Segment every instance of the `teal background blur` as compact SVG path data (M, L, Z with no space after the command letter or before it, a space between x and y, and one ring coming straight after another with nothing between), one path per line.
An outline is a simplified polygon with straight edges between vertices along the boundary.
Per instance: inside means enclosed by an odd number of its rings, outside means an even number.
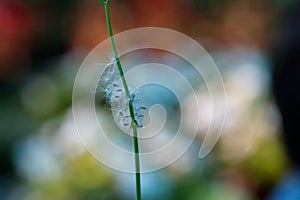
M77 70L86 55L99 43L108 37L103 7L95 0L63 0L0 0L0 168L0 199L7 200L24 199L28 200L99 199L134 199L134 175L120 173L103 166L89 155L81 145L72 124L71 96L73 84ZM270 58L284 14L288 12L294 1L242 0L237 1L223 0L110 0L114 34L133 28L148 26L156 26L170 28L186 34L200 42L211 55L219 67L224 78L228 100L228 120L222 136L211 154L201 161L196 157L201 143L201 133L188 152L189 157L184 157L171 166L159 171L142 175L142 190L145 199L230 200L248 200L265 199L276 184L290 167L290 162L282 141L280 116L274 101L271 85L272 67ZM149 56L163 56L158 53L154 53Z

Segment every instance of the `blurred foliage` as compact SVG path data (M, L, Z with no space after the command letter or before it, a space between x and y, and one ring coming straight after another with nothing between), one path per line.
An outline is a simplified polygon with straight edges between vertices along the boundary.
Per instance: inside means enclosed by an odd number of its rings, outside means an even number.
M246 160L242 164L243 168L247 171L254 180L256 182L263 185L269 185L279 180L279 179L287 167L288 162L284 151L283 152L284 147L283 146L282 141L278 140L281 138L271 138L267 141L265 141L260 144L256 152Z
M23 0L20 9L29 7L25 14L33 18L32 24L27 24L30 34L25 42L17 37L12 37L8 46L16 45L8 59L0 52L0 69L7 68L13 76L6 76L6 72L1 74L0 97L0 157L1 161L0 174L0 199L23 199L28 200L53 199L57 200L70 199L78 200L85 199L89 200L100 199L129 199L133 191L125 191L119 186L118 177L109 169L103 166L87 153L75 154L71 159L62 152L57 161L63 167L53 176L37 180L29 178L17 170L23 166L17 166L12 153L17 147L21 143L29 137L43 135L38 130L48 125L52 120L56 122L49 133L49 142L55 143L56 130L68 124L64 119L70 114L73 82L79 65L86 53L98 42L107 37L104 22L103 13L97 1L90 1L30 0ZM273 133L267 122L261 119L268 116L251 115L242 123L237 123L238 129L234 129L234 133L272 132L264 137L258 137L258 142L253 151L238 160L224 159L224 154L228 154L229 150L219 145L208 160L198 160L190 165L197 165L190 171L174 172L172 168L165 169L161 172L170 178L169 187L158 182L153 185L151 189L155 190L169 188L160 199L181 199L194 200L198 199L213 200L251 200L264 198L258 193L262 189L270 189L276 182L287 168L288 164L281 139L278 135L279 129ZM260 39L265 42L267 36L274 34L267 17L278 23L279 16L278 11L286 11L294 0L258 1L201 0L179 1L174 1L176 5L188 4L187 14L174 9L175 18L164 18L146 10L151 2L147 0L138 12L134 10L138 1L120 1L112 4L113 16L118 31L125 27L143 26L139 21L139 14L158 23L164 20L169 24L171 19L175 27L194 34L195 37L210 36L206 46L212 50L227 51L228 47L226 42L233 46L245 38L253 36L251 45L258 47L264 46L256 44ZM18 27L13 20L22 20L22 17L13 17L17 12L9 12L10 22L8 30L16 30L15 35L22 36L24 27ZM257 102L250 101L250 113L258 113L266 105L251 106ZM234 146L233 142L239 143L238 148L234 149L237 154L243 144L249 142L247 137L245 141L231 141L230 146ZM271 96L262 93L261 101L272 103ZM252 9L246 7L253 2L257 4L263 12ZM250 13L250 17L241 15L245 12L235 8L243 8ZM0 46L2 50L8 47L2 47L2 27L0 27ZM228 5L237 5L242 4L227 11ZM222 22L227 20L228 24L221 26ZM172 19L182 19L178 23ZM144 199L152 199L151 194ZM245 23L243 19L252 19ZM226 55L231 61L232 55ZM0 12L0 21L3 13ZM256 39L253 33L258 34ZM249 130L249 125L254 127ZM5 1L6 5L11 2ZM255 121L256 125L250 124Z
M66 163L63 173L53 177L53 178L40 181L31 184L28 190L29 190L25 198L29 200L38 200L43 199L47 200L54 199L60 200L71 199L77 200L86 199L92 200L101 199L105 200L122 199L114 189L113 181L113 177L108 174L105 168L101 165L88 154L86 154L74 160L68 162L70 163Z

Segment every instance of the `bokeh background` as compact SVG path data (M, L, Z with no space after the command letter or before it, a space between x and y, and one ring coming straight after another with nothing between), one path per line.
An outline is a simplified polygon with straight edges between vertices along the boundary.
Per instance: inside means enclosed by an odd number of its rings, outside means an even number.
M134 175L120 173L103 166L85 151L77 137L72 121L72 87L78 67L89 52L99 43L108 37L103 8L97 0L0 0L0 164L0 199L7 200L24 199L28 200L53 199L57 200L70 199L134 199ZM212 153L204 159L197 159L197 155L202 139L200 130L197 139L184 157L169 167L156 172L144 174L141 179L144 199L160 199L251 200L272 198L277 184L293 166L285 147L280 114L276 105L272 88L272 74L274 67L272 58L280 37L285 18L295 4L295 0L235 0L110 0L113 29L117 33L133 28L148 26L156 26L170 28L186 34L200 42L211 55L220 69L227 89L228 107L228 115L224 132ZM149 61L154 56L163 57L159 52L149 52Z

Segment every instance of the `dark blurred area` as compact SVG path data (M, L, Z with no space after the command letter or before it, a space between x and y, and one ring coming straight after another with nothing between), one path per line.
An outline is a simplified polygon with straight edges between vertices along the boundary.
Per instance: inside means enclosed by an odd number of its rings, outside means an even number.
M298 19L300 18L300 3L298 0L293 6L285 17L281 25L280 34L278 34L278 39L274 49L273 61L274 63L274 87L275 95L282 117L283 138L288 156L292 164L292 169L284 177L272 194L270 199L300 199L300 190L299 192L300 182L299 170L300 162L300 147L298 142L299 126L298 127L300 116L300 96L298 92L300 89L300 65L298 57L300 50L300 23Z
M298 55L300 51L300 2L295 0L278 0L274 1L260 0L240 0L236 1L224 0L126 0L110 0L113 29L115 34L136 27L153 26L170 28L184 33L200 42L212 56L219 67L224 79L228 97L228 123L217 146L208 158L201 160L193 159L190 164L177 164L161 171L144 175L143 184L145 199L206 199L210 200L229 199L299 199L299 172L300 158L297 137L299 131L298 122L300 111L299 86L300 76ZM105 168L90 156L81 145L72 126L72 88L77 70L85 57L97 44L107 38L107 31L103 7L95 0L78 1L74 0L0 0L0 132L0 199L10 200L19 199L130 199L134 197L132 176L115 172ZM199 144L195 144L191 151L197 150ZM289 197L286 192L295 194ZM190 153L197 158L197 153Z
M300 154L299 156L300 148L296 138L299 132L298 123L298 119L300 119L300 94L296 91L300 91L300 70L298 57L300 50L300 24L299 20L300 16L299 12L300 8L300 2L297 2L290 11L281 26L282 28L279 35L277 44L274 55L274 85L276 97L282 116L284 133L284 137L286 142L288 151L295 165L300 166Z

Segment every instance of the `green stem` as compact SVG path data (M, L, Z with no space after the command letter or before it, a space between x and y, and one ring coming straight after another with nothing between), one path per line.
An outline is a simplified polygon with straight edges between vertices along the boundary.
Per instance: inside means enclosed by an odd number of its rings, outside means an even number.
M108 2L109 4L109 0L104 1L100 0L100 3L104 5L105 11L106 19L108 30L108 32L114 55L114 56L116 60L118 71L120 75L121 79L125 92L126 95L129 100L129 108L130 116L132 120L131 127L133 130L133 138L135 157L135 167L136 187L136 198L137 200L141 200L141 185L140 170L139 149L137 130L138 124L136 119L135 118L133 106L131 97L127 82L126 81L126 77L125 79L124 73L119 57L114 39L110 17L109 7Z
M140 169L139 152L139 147L137 133L137 129L136 125L134 125L133 132L134 147L135 155L135 166L136 174L135 172L136 184L136 198L137 200L141 200L141 186Z

